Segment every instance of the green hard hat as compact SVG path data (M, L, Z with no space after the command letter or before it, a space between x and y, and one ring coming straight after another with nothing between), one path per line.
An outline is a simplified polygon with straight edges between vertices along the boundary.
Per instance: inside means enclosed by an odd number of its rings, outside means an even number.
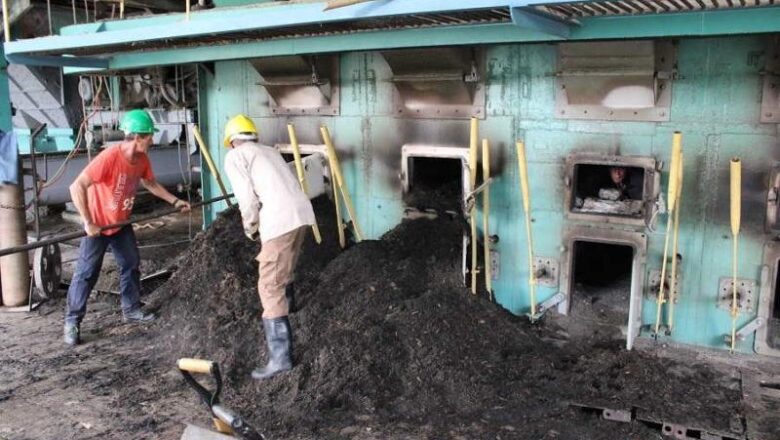
M151 117L147 111L139 109L135 109L126 113L122 119L119 128L127 134L135 133L140 134L149 134L159 131L154 127L154 123Z

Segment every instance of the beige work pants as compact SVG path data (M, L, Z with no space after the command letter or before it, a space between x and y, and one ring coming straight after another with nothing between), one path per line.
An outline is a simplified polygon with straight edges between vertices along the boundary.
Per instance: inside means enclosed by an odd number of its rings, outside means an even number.
M286 286L292 281L295 267L298 260L305 235L310 226L306 225L262 243L261 251L256 258L259 263L259 269L258 290L263 309L262 319L272 319L288 315L288 305L285 293Z

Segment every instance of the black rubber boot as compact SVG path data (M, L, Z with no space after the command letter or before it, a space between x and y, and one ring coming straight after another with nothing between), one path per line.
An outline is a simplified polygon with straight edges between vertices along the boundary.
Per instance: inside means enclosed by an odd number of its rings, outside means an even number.
M252 371L251 375L253 379L262 380L292 369L292 332L288 317L284 316L279 318L269 319L263 319L263 323L268 351L269 360L267 364L264 368L258 368Z
M288 314L292 314L298 311L297 310L295 299L295 294L294 283L290 282L286 287L285 294L288 304Z

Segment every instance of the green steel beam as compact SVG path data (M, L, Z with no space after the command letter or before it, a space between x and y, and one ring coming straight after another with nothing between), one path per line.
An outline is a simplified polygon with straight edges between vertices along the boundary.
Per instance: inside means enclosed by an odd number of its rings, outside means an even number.
M143 67L295 54L339 52L434 46L560 41L564 39L543 32L520 28L511 24L483 25L370 32L351 34L252 42L180 49L161 50L152 52L116 54L109 62L109 69L120 70ZM679 37L702 37L709 36L780 32L780 7L754 9L638 16L600 17L583 19L580 26L572 28L568 41ZM66 73L84 72L88 69L65 68Z
M516 8L511 8L511 15L512 23L520 28L541 32L555 37L566 38L570 38L572 24L550 16L544 15L536 11L523 8Z

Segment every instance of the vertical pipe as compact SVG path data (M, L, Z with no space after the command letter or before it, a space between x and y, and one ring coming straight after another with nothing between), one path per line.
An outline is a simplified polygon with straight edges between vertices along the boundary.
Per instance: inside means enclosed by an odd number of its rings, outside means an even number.
M10 23L8 7L8 0L2 0L3 25L5 42L11 42L10 29Z
M476 176L478 156L477 157L478 141L478 131L477 118L472 117L470 121L469 165L470 175L470 186L469 191L474 191L476 184ZM472 294L477 294L477 238L476 215L476 204L469 214L470 219L471 245L471 290Z
M190 15L191 9L190 0L185 0L186 19L186 21L190 21Z
M681 155L681 132L675 132L673 136L673 142L668 185L668 216L664 247L662 260L662 264L657 301L655 331L656 336L659 334L661 322L661 314L663 305L666 301L665 297L666 271L669 246L670 233L673 223L674 211L676 207L677 189L678 182L677 177L679 159Z
M733 239L732 260L732 300L731 315L732 319L731 338L731 352L734 352L736 343L736 324L738 313L738 306L737 299L738 291L737 287L738 245L738 238L740 230L741 216L741 162L739 158L733 158L730 163L730 209L731 230Z
M528 277L529 281L529 293L531 305L531 321L535 320L537 304L536 303L536 280L534 271L533 240L531 231L530 200L530 196L527 167L527 161L524 143L521 140L516 142L521 189L525 219L527 240L529 273Z
M492 278L492 271L490 255L490 234L489 225L490 203L490 185L486 184L483 193L483 242L485 282L488 297L493 301ZM487 139L482 139L482 157L483 181L487 183L490 178L490 158L489 143Z
M50 37L53 33L52 17L51 12L51 0L47 0L47 11L48 25L49 35Z
M288 132L293 151L294 161L300 186L305 195L308 197L309 193L307 182L305 177L304 168L302 162L299 146L296 133L293 124L287 124ZM312 230L317 244L321 244L322 239L315 216L315 222L312 226Z
M677 170L677 196L676 198L677 208L674 212L674 233L673 240L672 263L671 276L669 294L668 321L668 332L670 335L673 330L674 322L676 278L678 258L678 245L681 204L681 198L683 178L683 155L681 151L679 157Z
M120 19L123 19L124 17L125 6L125 2L124 0L120 0Z
M18 246L26 244L26 237L24 207L22 189L20 185L0 185L0 249ZM28 255L27 251L0 257L0 281L2 288L2 304L9 307L23 306L27 301L30 284Z

